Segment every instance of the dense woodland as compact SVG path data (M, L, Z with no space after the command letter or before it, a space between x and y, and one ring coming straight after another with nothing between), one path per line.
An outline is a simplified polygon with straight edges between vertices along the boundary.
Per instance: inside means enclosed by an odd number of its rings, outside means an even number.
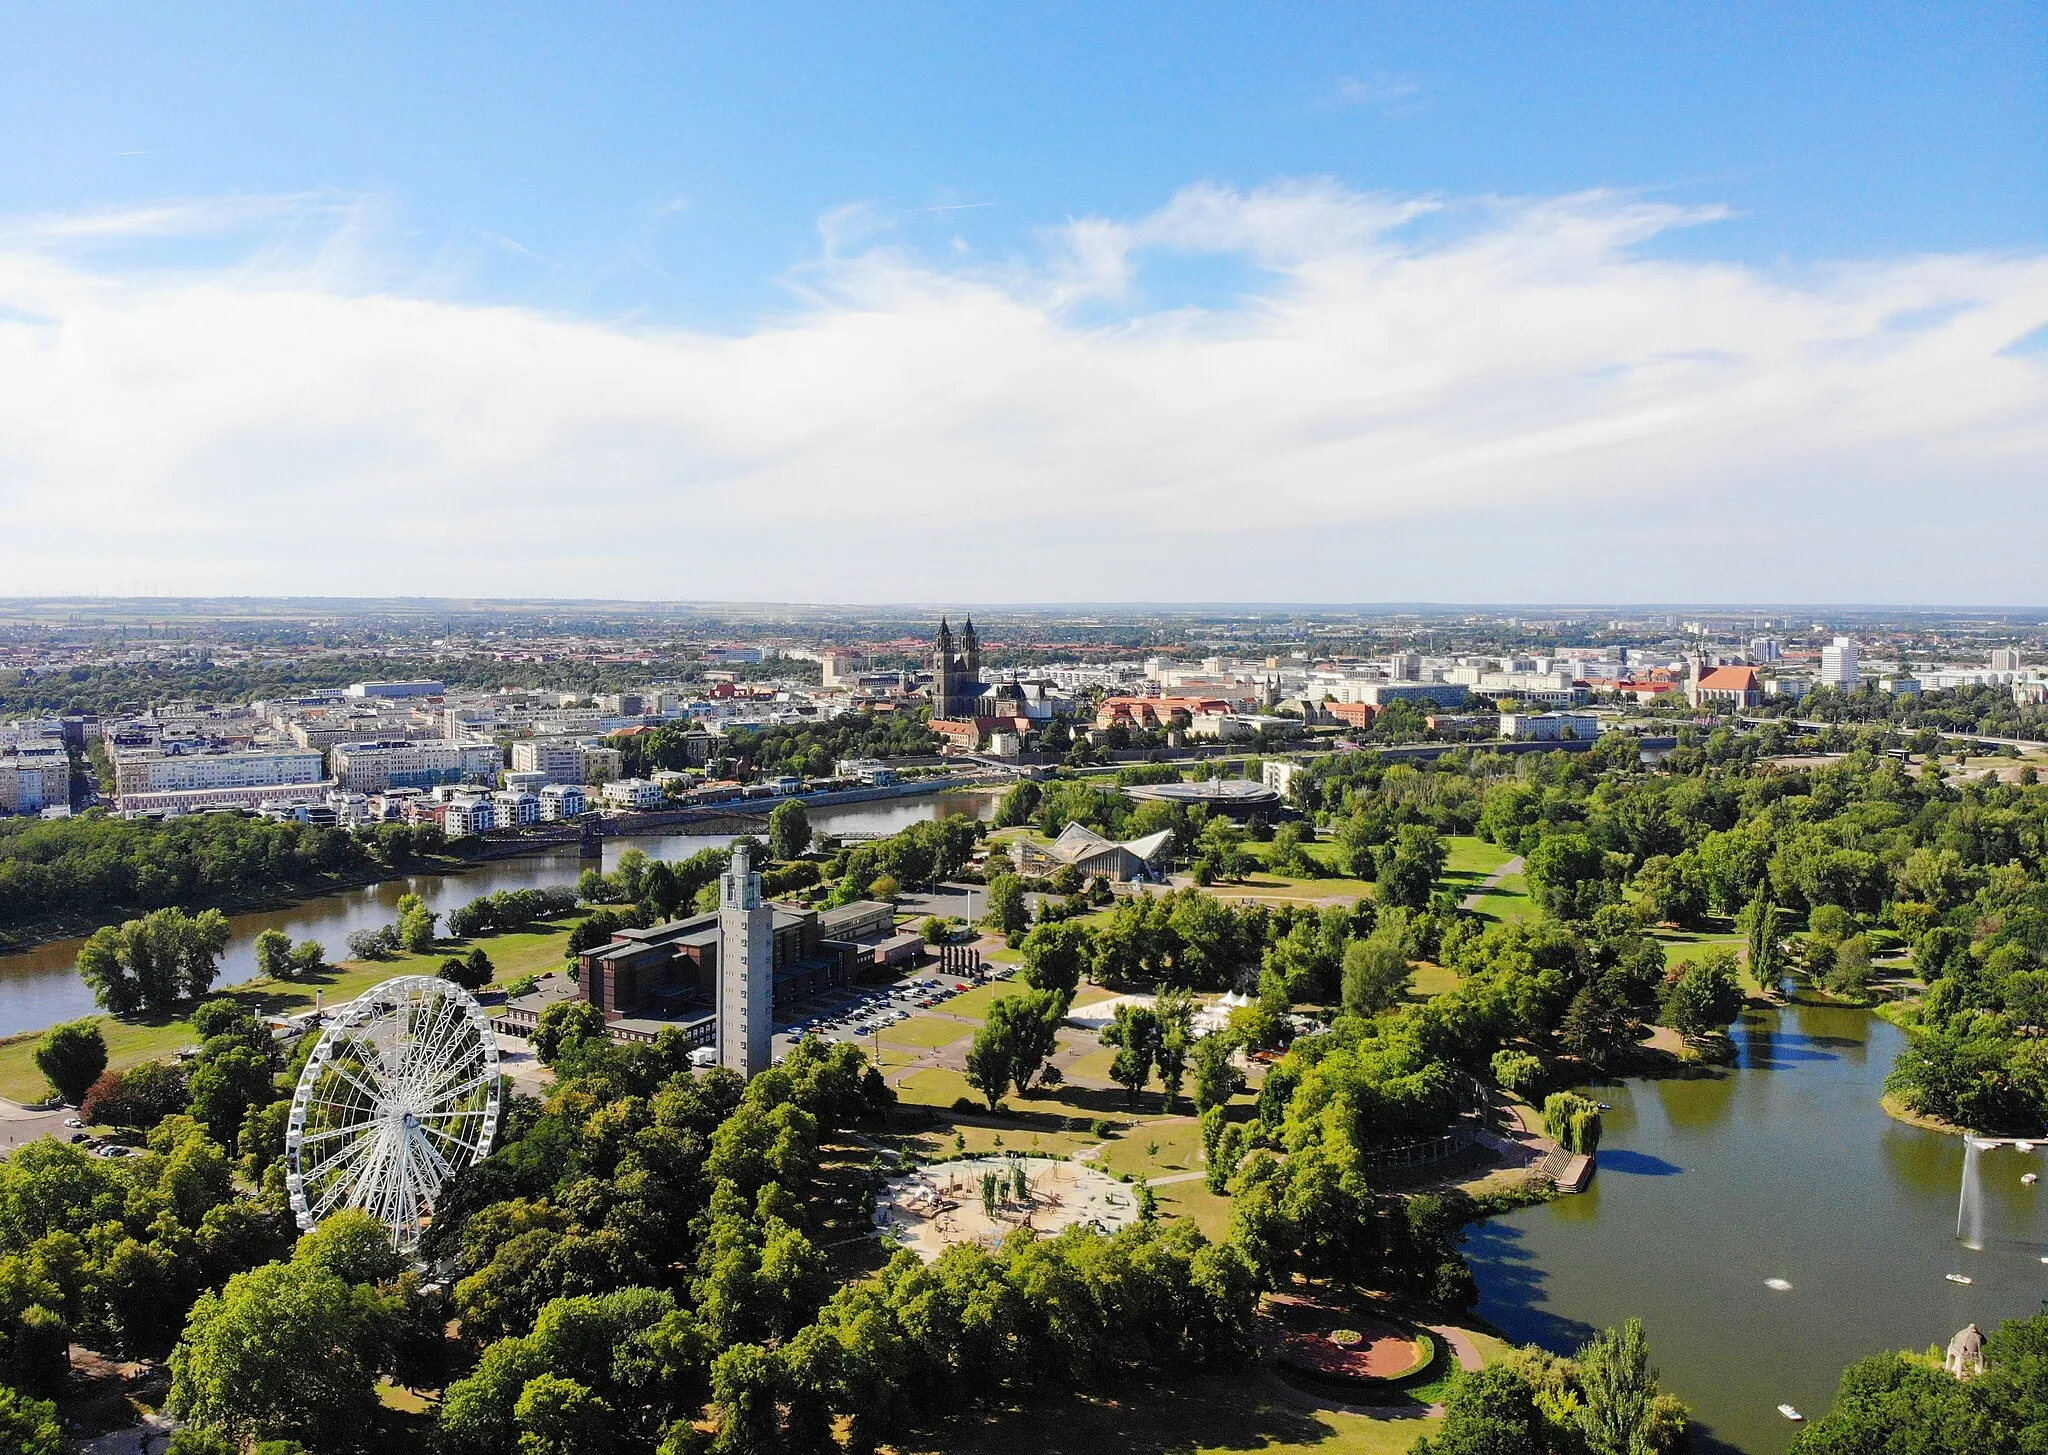
M441 848L438 827L386 824L361 834L315 825L247 818L234 814L203 814L161 821L88 815L55 821L0 817L0 942L27 926L75 917L105 918L169 907L194 907L302 892L327 886L339 877L394 872Z

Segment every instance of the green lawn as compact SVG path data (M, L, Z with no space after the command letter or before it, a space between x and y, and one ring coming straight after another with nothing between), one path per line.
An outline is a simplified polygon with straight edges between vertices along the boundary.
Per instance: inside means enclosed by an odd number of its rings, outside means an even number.
M237 1000L259 1015L293 1013L313 1008L318 993L329 1007L339 1006L381 981L403 974L435 974L443 958L481 945L494 963L496 984L554 968L565 961L568 930L579 916L571 916L555 927L441 943L430 955L403 955L384 962L345 962L316 977L290 982L259 980L221 989L214 997ZM159 1060L196 1041L186 1007L181 1011L143 1014L119 1020L106 1016L95 1017L107 1041L110 1069L123 1070L146 1061ZM0 1041L0 1096L15 1101L36 1101L48 1093L44 1079L33 1063L33 1052L42 1032L29 1032Z
M1447 837L1444 841L1449 852L1446 864L1445 879L1478 881L1497 870L1513 857L1509 852L1476 837L1460 835Z
M1161 1123L1141 1123L1108 1144L1108 1149L1096 1163L1113 1173L1153 1178L1176 1175L1202 1169L1200 1125L1192 1120ZM1184 1098L1183 1110L1192 1110Z
M938 1017L920 1015L881 1030L878 1037L882 1043L929 1050L945 1046L976 1033L973 1026Z
M1482 896L1476 911L1483 917L1506 922L1517 922L1538 914L1538 908L1529 894L1526 878L1522 873L1517 873L1504 877L1497 886L1476 891Z
M1428 962L1420 962L1415 965L1411 989L1411 998L1425 1000L1446 992L1457 985L1459 977L1455 972L1443 966Z

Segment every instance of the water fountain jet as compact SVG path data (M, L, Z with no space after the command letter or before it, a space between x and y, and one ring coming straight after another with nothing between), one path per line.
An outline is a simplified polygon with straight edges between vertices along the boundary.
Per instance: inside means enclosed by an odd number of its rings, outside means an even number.
M1965 1153L1958 1209L1956 1237L1972 1250L1981 1250L1983 1246L1983 1195L1979 1162L1981 1145L1975 1137L1965 1135Z

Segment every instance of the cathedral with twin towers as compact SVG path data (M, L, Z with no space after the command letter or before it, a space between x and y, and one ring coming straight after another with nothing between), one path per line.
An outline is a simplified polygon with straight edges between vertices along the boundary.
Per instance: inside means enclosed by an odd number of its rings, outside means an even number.
M982 715L982 704L991 689L980 679L981 663L978 637L970 615L965 620L956 651L954 638L947 619L941 618L931 660L931 688L932 716L937 719L972 720Z

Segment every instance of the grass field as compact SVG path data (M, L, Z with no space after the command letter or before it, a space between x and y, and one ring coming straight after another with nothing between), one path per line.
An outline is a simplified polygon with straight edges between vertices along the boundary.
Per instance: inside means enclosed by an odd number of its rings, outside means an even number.
M1111 1141L1096 1164L1113 1173L1154 1178L1201 1170L1201 1136L1198 1122L1185 1121L1143 1122Z
M1449 853L1446 863L1445 878L1449 881L1471 880L1475 883L1498 869L1513 857L1509 852L1476 837L1459 835L1447 837L1444 841Z
M318 976L291 982L258 980L223 988L207 998L235 999L259 1015L294 1013L312 1009L318 993L328 1006L338 1006L385 979L404 974L435 974L443 959L479 944L494 961L496 984L554 968L564 962L568 932L580 914L544 928L442 943L430 955L403 955L383 962L345 962ZM143 1014L118 1020L108 1016L95 1017L107 1042L110 1069L121 1070L149 1061L162 1059L197 1040L189 1020L189 1006L184 1013ZM42 1032L30 1032L0 1041L0 1096L15 1101L36 1101L48 1093L44 1079L33 1063L33 1052Z
M928 1050L942 1047L975 1034L975 1027L961 1022L932 1016L915 1016L908 1020L882 1029L879 1033L881 1043Z

